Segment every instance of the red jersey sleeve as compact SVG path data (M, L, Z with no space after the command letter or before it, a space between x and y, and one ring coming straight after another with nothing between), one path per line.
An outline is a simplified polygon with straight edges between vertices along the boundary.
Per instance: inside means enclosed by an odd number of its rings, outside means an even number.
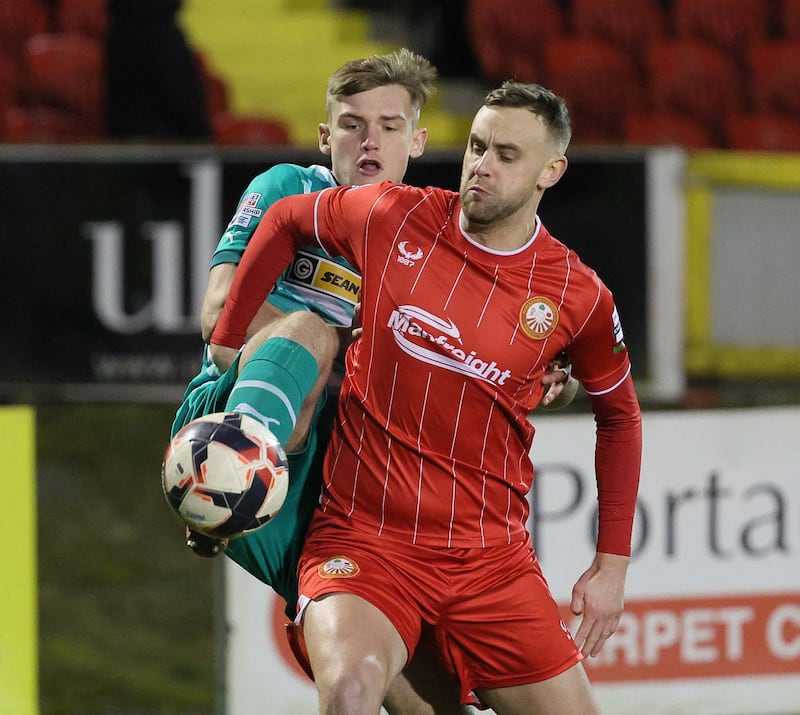
M343 255L353 264L357 263L349 249L349 239L352 235L345 217L354 218L353 200L343 202L342 197L348 195L351 187L336 187L315 193L289 196L274 203L267 212L254 233L238 267L221 315L212 335L211 342L236 349L243 344L248 326L266 297L301 245L317 242L331 255ZM342 240L334 240L334 234L341 234ZM352 220L349 225L358 225Z
M278 201L269 208L253 235L239 265L219 319L211 336L212 343L238 349L244 342L247 328L277 280L291 261L303 238L313 236L313 209L317 194L292 195Z
M641 466L642 436L641 413L631 377L629 373L621 384L610 391L589 396L597 427L595 461L599 510L599 524L597 551L627 556L631 554L631 538Z
M599 290L596 303L585 323L578 331L568 353L573 363L573 374L581 381L589 396L597 427L595 461L599 509L598 552L629 556L631 551L631 537L640 473L642 441L641 414L631 375L631 369L620 320L610 291L598 280Z
M404 186L387 181L380 184L355 187L336 187L309 194L289 196L274 203L266 213L253 235L240 263L222 313L213 333L211 342L236 349L243 344L247 328L258 309L301 245L317 242L329 255L342 256L359 269L362 264L365 236L373 222L381 221L380 198Z

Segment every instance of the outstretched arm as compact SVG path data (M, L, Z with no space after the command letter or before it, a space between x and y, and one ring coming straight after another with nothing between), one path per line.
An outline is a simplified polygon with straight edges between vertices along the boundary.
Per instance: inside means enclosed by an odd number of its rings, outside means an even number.
M641 414L631 378L629 374L622 383L610 392L590 397L597 424L597 438L595 464L598 488L599 516L597 554L591 566L578 580L573 588L571 610L582 618L575 640L585 655L597 655L608 637L616 630L624 605L624 588L631 547L631 538L641 463Z

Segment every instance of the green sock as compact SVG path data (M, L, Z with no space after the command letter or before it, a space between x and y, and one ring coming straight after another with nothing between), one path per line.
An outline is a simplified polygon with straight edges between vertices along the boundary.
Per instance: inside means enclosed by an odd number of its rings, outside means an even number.
M293 430L302 404L318 379L319 371L316 360L306 348L290 339L278 337L269 339L260 346L242 369L226 404L226 410L250 415L265 424L275 435L281 443L285 445Z

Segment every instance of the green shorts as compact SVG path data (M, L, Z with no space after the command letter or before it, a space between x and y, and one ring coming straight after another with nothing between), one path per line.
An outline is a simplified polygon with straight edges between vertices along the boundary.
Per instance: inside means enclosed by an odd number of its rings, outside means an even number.
M221 374L213 372L213 368L207 368L205 364L203 369L188 385L183 397L183 400L177 411L171 430L171 438L183 427L191 421L201 416L224 411L226 403L238 376L239 356L237 356L233 363L226 372Z
M287 454L290 480L286 498L281 508L272 520L256 531L231 540L225 554L252 575L274 589L286 602L286 615L294 619L297 597L297 566L311 518L319 502L322 483L322 462L335 415L336 395L331 399L323 392L312 420L309 436L303 449ZM228 371L216 378L201 373L188 386L172 428L172 435L190 421L206 414L223 411L237 378L238 358Z

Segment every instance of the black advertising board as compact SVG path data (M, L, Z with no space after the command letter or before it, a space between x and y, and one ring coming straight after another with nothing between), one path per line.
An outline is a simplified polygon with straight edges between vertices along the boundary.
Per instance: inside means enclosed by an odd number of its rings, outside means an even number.
M52 399L177 401L186 382L197 372L202 346L197 315L205 286L209 257L245 186L254 175L278 162L323 163L324 157L312 151L221 152L200 148L134 147L29 149L18 147L0 150L0 257L0 295L7 316L0 354L0 400L13 402ZM546 193L539 212L550 231L581 254L603 277L616 294L631 352L641 354L644 348L644 161L640 158L574 158L562 184ZM432 152L412 165L409 182L458 188L460 152Z

